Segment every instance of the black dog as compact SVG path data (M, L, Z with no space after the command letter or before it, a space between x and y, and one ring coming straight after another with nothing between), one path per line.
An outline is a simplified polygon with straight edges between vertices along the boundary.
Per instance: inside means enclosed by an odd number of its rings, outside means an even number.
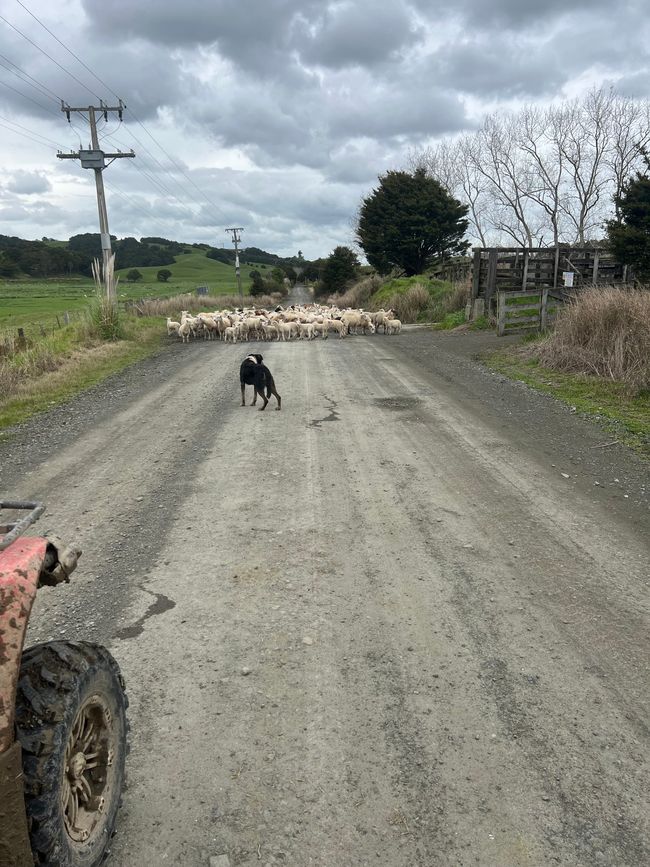
M255 405L258 395L262 398L263 404L259 411L265 410L271 395L275 396L278 404L275 410L281 410L281 398L276 389L273 377L269 369L263 363L263 356L259 354L253 354L246 357L240 367L240 380L242 400L241 406L245 406L245 385L252 385L254 389L254 397L251 405Z

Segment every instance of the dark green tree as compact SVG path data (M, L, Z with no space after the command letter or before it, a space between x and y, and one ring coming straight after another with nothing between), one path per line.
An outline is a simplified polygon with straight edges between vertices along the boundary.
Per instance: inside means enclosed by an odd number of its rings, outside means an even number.
M250 294L253 295L261 295L266 293L266 285L259 271L253 269L249 275L251 279Z
M136 282L144 277L139 270L134 267L127 272L126 277L127 282Z
M650 158L644 154L646 169L629 180L615 200L617 219L607 222L607 230L610 247L615 259L620 262L631 266L636 278L643 281L650 281L650 178L647 174L650 170Z
M317 295L327 295L337 292L343 292L349 283L358 277L359 260L353 250L345 246L337 246L325 261L320 273L320 281L317 288Z
M157 272L157 280L160 282L167 282L172 275L172 272L168 269L162 269Z
M469 208L457 200L436 180L427 176L425 170L418 168L412 173L401 171L389 171L379 178L379 186L362 200L357 228L357 240L370 264L381 274L387 274L395 268L401 269L407 276L421 273L432 263L465 252L470 243L462 240L469 224L465 217Z

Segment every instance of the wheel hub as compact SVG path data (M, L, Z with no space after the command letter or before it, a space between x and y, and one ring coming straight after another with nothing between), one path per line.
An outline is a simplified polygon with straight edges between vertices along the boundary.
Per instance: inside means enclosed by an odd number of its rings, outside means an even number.
M96 695L89 698L79 710L71 730L66 749L62 793L65 827L71 839L77 842L86 842L92 835L101 819L107 796L112 784L112 768L115 751L114 735L110 710L101 696Z

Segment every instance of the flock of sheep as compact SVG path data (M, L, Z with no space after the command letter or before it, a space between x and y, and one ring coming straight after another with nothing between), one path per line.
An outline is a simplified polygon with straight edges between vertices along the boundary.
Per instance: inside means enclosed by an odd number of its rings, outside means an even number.
M256 308L246 308L236 311L202 312L193 317L188 311L182 311L180 321L167 318L167 335L175 334L185 343L194 338L212 339L216 337L226 342L253 340L279 340L327 338L330 332L336 333L341 339L350 334L369 334L383 328L383 334L400 334L401 323L392 310L369 312L349 308L344 310L331 306L310 304L306 305L293 305L285 310L280 306L272 311Z

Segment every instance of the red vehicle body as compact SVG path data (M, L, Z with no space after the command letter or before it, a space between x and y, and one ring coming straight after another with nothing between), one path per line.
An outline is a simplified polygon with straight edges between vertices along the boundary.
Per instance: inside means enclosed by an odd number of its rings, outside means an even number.
M56 867L94 867L105 858L114 826L122 788L126 750L126 699L118 666L105 649L86 642L48 642L25 650L25 639L31 611L39 587L67 582L82 551L52 538L23 536L24 531L45 511L42 504L0 500L0 511L29 513L16 522L0 525L0 867L23 867L46 864Z

